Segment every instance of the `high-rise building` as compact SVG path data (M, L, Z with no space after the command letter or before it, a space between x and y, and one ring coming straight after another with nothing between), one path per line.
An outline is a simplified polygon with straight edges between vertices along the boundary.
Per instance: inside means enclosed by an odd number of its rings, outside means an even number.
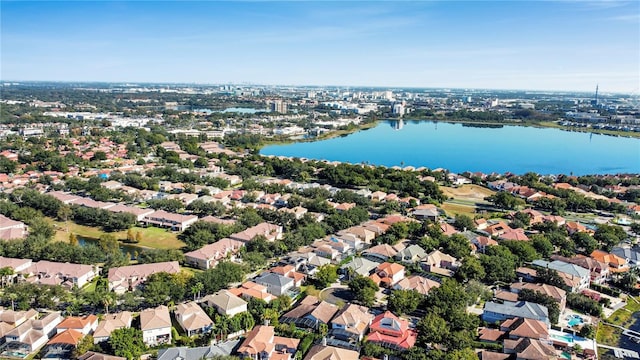
M287 104L281 100L276 100L271 103L271 111L284 114L287 113Z

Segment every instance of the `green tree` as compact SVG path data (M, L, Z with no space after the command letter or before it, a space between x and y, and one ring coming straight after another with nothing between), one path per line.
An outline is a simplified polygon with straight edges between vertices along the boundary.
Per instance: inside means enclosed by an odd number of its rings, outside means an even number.
M414 290L393 290L388 298L388 309L393 312L397 314L407 314L411 313L416 310L425 299L423 295L418 292Z
M315 280L317 283L319 288L325 288L332 284L336 282L338 278L337 270L337 266L327 264L320 267L315 275Z
M109 253L114 253L119 252L119 245L117 240L114 235L108 234L104 234L99 237L98 245L104 252Z
M496 206L500 208L505 209L511 210L526 203L523 200L518 198L515 196L507 192L499 192L495 194L484 199L492 202Z
M580 336L581 336L588 339L592 339L596 336L596 331L595 327L589 324L584 324L586 325L583 325L579 332Z
M376 292L380 289L370 278L359 275L349 282L348 287L352 292L356 301L364 305L368 306L372 306L376 299Z
M442 344L449 334L449 327L446 321L438 315L430 312L423 318L419 321L417 326L419 335L418 340L422 347L427 347L431 344Z
M463 258L461 265L456 272L456 278L463 282L466 282L470 280L483 280L486 274L484 268L479 260L475 257L471 256L466 256L468 257Z
M461 231L465 230L471 230L469 231L475 230L475 224L473 220L469 216L462 214L456 216L453 225L455 228Z
M78 344L74 350L72 356L73 358L77 358L79 356L84 354L88 351L92 350L94 347L94 339L92 335L88 334L83 337Z
M140 355L142 355L146 349L143 339L142 330L131 327L127 328L117 329L112 332L109 339L109 344L114 354L114 355L127 358L129 360L139 359Z

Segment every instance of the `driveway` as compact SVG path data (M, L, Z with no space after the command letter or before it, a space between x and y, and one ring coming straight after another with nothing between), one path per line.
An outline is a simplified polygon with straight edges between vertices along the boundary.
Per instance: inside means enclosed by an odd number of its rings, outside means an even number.
M328 302L335 305L339 303L343 303L343 304L351 302L353 300L353 296L351 292L346 285L337 284L322 290L319 295L320 299Z

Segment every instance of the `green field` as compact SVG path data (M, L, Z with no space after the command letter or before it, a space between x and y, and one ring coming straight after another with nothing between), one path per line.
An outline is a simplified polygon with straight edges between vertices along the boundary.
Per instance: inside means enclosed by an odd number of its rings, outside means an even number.
M151 227L147 228L137 227L132 228L134 234L140 231L142 238L141 242L136 244L136 246L160 249L180 249L186 245L177 238L177 233L163 229ZM98 228L85 226L74 223L70 221L68 223L50 220L56 229L55 241L68 242L69 234L73 233L81 237L92 238L96 239L106 233ZM127 235L127 231L109 233L119 240L126 240Z

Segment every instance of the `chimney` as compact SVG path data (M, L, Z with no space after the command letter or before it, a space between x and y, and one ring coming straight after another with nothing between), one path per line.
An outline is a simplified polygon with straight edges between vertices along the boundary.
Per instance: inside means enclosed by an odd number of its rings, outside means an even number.
M322 346L327 346L327 341L326 337L323 337L322 340Z
M264 326L269 326L270 322L270 320L268 319L264 319L264 323L263 321Z

